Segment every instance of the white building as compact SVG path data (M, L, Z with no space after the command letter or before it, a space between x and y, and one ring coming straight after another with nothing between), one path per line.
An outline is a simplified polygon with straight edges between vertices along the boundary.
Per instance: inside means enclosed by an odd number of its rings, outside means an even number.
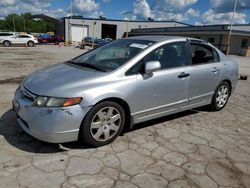
M65 39L66 41L79 42L85 37L91 37L93 36L99 38L110 38L114 39L121 38L125 32L132 30L130 29L141 28L148 28L171 27L181 27L190 26L187 24L175 21L132 21L120 20L100 19L80 18L82 17L79 18L64 18L64 28L65 34L64 32Z

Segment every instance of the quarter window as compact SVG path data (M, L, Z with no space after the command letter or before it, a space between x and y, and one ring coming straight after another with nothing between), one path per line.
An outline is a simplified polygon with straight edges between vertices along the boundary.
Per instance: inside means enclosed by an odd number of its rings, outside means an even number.
M219 61L219 57L217 53L210 47L206 45L200 44L191 44L192 62L193 65L198 64L208 63L217 62Z

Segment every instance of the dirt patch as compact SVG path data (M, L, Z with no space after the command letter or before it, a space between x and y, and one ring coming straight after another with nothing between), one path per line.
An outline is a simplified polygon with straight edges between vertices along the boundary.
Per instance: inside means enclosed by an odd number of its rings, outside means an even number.
M21 76L19 77L11 78L3 80L0 80L0 84L2 85L7 84L20 84L22 80L23 80L25 76Z

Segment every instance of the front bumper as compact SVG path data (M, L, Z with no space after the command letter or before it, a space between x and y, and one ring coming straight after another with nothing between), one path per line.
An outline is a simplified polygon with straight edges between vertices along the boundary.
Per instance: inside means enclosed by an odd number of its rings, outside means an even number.
M28 91L23 88L18 88L15 93L13 101L13 107L17 114L17 121L24 131L37 139L51 143L61 143L75 141L77 140L81 123L84 117L89 109L89 107L84 108L79 105L76 105L68 107L49 108L33 107L32 105L33 101L29 96L31 95L24 95L23 90Z

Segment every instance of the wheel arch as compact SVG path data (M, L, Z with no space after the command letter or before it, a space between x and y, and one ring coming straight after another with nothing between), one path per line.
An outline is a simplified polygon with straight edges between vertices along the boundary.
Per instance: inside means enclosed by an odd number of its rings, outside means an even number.
M5 40L4 39L2 43L3 45L5 41L6 43L6 41L10 43L11 44L12 44L10 40L6 39Z

